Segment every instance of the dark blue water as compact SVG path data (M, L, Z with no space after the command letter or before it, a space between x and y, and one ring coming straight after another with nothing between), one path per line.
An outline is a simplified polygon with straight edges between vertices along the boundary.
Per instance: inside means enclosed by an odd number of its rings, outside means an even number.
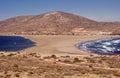
M21 50L35 46L35 42L32 41L23 37L17 36L0 36L0 51L17 51Z
M105 54L109 55L116 54L120 54L120 38L106 38L108 39L94 40L85 42L79 43L76 45L78 48L82 50L91 52L99 54Z

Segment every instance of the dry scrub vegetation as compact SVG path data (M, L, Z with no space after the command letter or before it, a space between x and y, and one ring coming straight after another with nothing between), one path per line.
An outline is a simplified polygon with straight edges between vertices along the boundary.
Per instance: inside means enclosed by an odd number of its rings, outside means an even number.
M20 53L17 54L13 53L7 54L1 53L0 56L0 78L87 78L85 77L94 78L119 78L120 76L120 55L114 55L110 56L102 55L97 56L91 55L87 57L77 56L78 57L70 56L64 56L58 57L55 55L47 56L43 57L36 55L38 54L33 53L21 55ZM46 58L47 57L49 58Z

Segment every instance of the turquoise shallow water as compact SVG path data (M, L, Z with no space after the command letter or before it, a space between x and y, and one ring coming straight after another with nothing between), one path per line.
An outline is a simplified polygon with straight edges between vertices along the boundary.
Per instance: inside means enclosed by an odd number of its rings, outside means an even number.
M0 51L17 51L21 50L35 46L36 43L30 40L23 37L17 36L0 36Z
M76 46L81 50L82 50L94 53L101 54L106 54L110 55L115 54L120 54L120 38L106 38L108 39L94 40L80 43L79 42Z

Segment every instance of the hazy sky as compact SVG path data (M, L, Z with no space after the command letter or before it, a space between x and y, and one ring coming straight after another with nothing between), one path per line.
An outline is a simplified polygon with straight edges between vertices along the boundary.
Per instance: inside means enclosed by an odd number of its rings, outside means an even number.
M72 13L80 15L94 20L101 21L120 21L120 0L0 0L0 20L3 20L11 17L25 15L34 15L43 13L51 11L63 11Z

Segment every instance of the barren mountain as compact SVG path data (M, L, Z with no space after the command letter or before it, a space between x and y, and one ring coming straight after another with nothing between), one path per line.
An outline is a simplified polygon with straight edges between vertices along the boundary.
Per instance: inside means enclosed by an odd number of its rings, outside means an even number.
M84 17L68 13L57 11L55 12L50 12L38 15L28 16L20 16L8 19L0 22L0 33L4 33L21 34L110 34L115 31L118 31L119 32L120 27L120 23L104 22L97 22Z

